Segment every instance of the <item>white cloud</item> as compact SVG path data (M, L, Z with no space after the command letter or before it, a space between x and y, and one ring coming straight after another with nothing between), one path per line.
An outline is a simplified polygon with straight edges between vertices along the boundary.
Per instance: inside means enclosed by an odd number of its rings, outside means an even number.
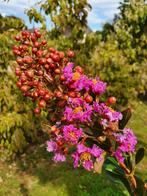
M105 20L99 17L98 16L96 13L92 12L90 14L89 12L88 21L89 23L94 24L102 24Z
M24 11L24 9L26 9L34 5L38 2L40 1L38 0L11 0L8 2L4 1L0 1L0 7L6 8L6 9L10 8L15 10L12 10L17 12L18 11Z
M120 2L123 0L89 0L90 5L91 3L92 9L91 13L89 13L88 20L88 21L91 27L92 26L97 25L98 27L98 24L102 26L105 22L109 21L110 22L115 17L113 16L119 12L118 8L120 4Z
M119 13L119 10L117 9L111 9L113 10L105 11L104 10L104 15L108 18L113 19L114 15Z
M114 7L119 4L120 0L89 0L89 3L93 6L97 7L101 7L105 6L105 7L109 6L110 7Z

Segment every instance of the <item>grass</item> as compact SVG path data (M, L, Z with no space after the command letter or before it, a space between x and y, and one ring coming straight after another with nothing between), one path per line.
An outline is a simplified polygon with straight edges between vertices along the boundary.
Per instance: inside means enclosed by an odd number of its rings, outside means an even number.
M145 156L141 163L138 166L137 171L140 176L145 180L147 180L147 140L146 142L147 134L147 103L140 102L136 102L134 105L134 109L132 117L128 125L128 127L131 127L134 131L138 139L138 143L137 148L142 147L144 147L146 151L145 152Z
M113 184L104 176L91 173L84 171L86 170L80 169L74 170L71 163L55 164L51 161L51 155L46 152L44 145L39 145L37 146L31 146L16 162L10 163L0 163L0 195L3 196L61 196L123 196L128 195L124 188L118 184ZM146 147L147 129L147 125L145 119L147 115L147 105L143 103L136 104L132 119L128 125L133 128L136 134L139 138L139 142L138 146L142 146ZM145 179L147 176L147 154L142 163L138 165L137 173Z
M51 161L50 155L45 151L44 146L31 146L25 154L21 156L21 159L12 164L1 164L1 185L0 196L17 196L21 195L26 196L70 196L108 196L106 195L115 196L124 196L125 194L121 186L115 185L112 186L111 182L105 177L101 175L94 174L84 171L86 170L80 169L74 170L71 163L55 164Z

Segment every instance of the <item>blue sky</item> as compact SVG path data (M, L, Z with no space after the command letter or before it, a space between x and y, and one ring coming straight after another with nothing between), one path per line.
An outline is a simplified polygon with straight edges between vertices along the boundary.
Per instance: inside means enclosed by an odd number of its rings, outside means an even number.
M89 0L89 2L92 6L92 10L93 11L89 12L88 21L88 23L92 30L100 30L105 22L111 22L114 16L114 14L118 13L119 11L117 8L119 7L119 3L123 0ZM3 16L10 15L14 15L23 19L29 28L36 27L40 26L39 25L34 23L30 24L29 20L25 13L24 13L26 9L30 8L32 6L40 0L10 0L8 3L3 0L0 0L0 12Z

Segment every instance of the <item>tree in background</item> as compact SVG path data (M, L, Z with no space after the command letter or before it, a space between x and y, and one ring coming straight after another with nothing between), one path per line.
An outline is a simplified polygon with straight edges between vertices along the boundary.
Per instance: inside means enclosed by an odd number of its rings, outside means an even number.
M84 32L86 31L87 27L87 20L88 12L91 8L90 4L88 4L87 0L77 0L79 1L71 0L47 0L44 2L39 2L40 10L43 11L53 24L53 29L52 27L51 33L52 37L57 38L64 35L68 37L68 38L72 40L73 44L77 44L77 37L79 41L79 39L83 39ZM43 17L40 13L39 14L35 8L32 8L27 11L27 15L29 16L30 21L34 20L36 22L41 22L43 27L45 26L45 17Z
M1 15L0 16L0 33L4 33L3 32L11 29L18 30L18 31L23 29L24 27L25 29L25 25L23 20L14 16L10 16L4 17Z
M147 62L146 58L147 56L147 6L143 0L135 1L125 1L121 4L120 8L120 13L116 16L112 25L105 25L102 34L102 41L96 48L94 54L92 51L91 57L92 67L87 67L89 71L90 69L94 74L98 73L103 80L107 81L110 85L108 88L108 93L117 95L120 104L124 105L128 102L129 98L131 100L137 97L141 93L145 93L146 89L145 85L147 81L147 77L146 76L147 70L146 66Z

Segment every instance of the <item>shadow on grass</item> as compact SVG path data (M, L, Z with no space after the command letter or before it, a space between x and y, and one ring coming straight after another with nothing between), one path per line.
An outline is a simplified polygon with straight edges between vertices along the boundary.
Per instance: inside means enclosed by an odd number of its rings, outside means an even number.
M104 176L85 171L84 169L73 169L72 163L69 160L65 163L57 164L53 163L51 155L46 151L45 146L33 146L29 148L25 154L21 156L21 158L16 161L17 165L17 171L23 178L23 175L35 176L38 180L37 182L37 186L41 186L45 187L50 185L58 192L54 195L61 195L60 192L63 191L62 195L77 196L118 196L125 195L122 190L122 187L119 185L112 185L108 179ZM20 189L23 196L28 196L30 190L23 182ZM47 195L42 193L42 196ZM66 194L63 193L66 192Z

